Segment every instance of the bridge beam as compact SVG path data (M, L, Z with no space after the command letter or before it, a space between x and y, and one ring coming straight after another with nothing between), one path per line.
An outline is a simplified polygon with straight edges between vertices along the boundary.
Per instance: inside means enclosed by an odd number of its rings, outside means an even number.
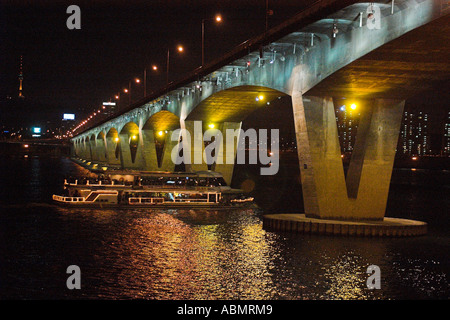
M347 176L345 177L341 156L334 105L331 97L302 96L300 92L296 92L292 96L293 109L305 212L306 216L325 219L354 220L380 220L384 218L396 147L399 134L404 101L381 99L369 101L361 112L362 116Z

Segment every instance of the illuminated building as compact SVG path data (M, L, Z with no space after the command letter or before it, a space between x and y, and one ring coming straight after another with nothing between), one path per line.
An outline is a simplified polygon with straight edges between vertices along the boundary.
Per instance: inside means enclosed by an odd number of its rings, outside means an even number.
M356 139L356 135L359 121L360 114L357 110L355 105L352 104L352 107L347 107L343 105L336 110L336 118L338 130L338 134L342 153L352 153Z
M23 58L21 55L20 59L19 76L18 75L19 83L19 98L24 98L22 85L23 79Z
M421 111L417 112L417 113L405 111L403 115L399 140L399 147L397 150L401 151L404 155L425 155L429 153L429 146L428 123L428 114Z
M443 154L449 156L450 156L450 110L447 115L446 122L445 120L444 127L443 146L442 145Z

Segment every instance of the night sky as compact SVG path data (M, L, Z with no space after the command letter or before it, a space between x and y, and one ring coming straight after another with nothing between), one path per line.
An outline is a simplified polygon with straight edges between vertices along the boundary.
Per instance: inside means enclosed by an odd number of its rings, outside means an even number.
M216 13L222 13L224 22L218 26L212 21L206 22L205 49L206 62L219 57L244 41L262 33L265 27L265 12L266 0L223 0L219 1L193 0L119 1L115 0L89 1L0 1L0 102L8 96L16 98L18 94L18 75L20 55L24 58L24 75L23 90L26 102L35 112L26 114L43 117L59 117L64 113L75 113L79 119L100 106L102 102L113 98L116 93L128 86L129 80L138 77L143 78L143 69L157 63L159 71L148 75L148 90L154 90L165 85L165 68L167 48L171 47L170 80L178 80L201 64L201 19L213 18ZM274 26L303 9L311 0L269 0L269 7L274 13L269 20L269 27ZM448 95L443 97L430 92L430 98L415 98L409 107L433 110L438 123L443 116L443 109L448 108ZM81 30L68 30L66 26L67 15L66 10L71 3L81 7ZM185 47L185 52L180 56L175 53L175 46L180 43ZM131 91L136 95L144 93L137 88ZM6 114L1 109L0 117Z
M263 32L265 27L265 0L177 1L95 1L2 1L0 9L1 51L0 61L1 75L0 96L18 96L18 75L20 54L24 60L24 96L30 101L37 102L62 112L87 112L96 108L128 85L129 80L138 77L143 78L143 69L157 63L160 72L148 74L148 90L166 85L165 70L167 47L171 46L170 79L176 80L201 65L201 19L213 18L216 13L222 13L224 22L217 26L212 20L205 23L205 50L206 62L216 58L242 42ZM269 20L272 27L301 10L308 1L270 0L274 14ZM81 10L81 30L69 30L66 26L67 15L66 10L70 4L77 4ZM183 44L186 52L177 56L175 49L178 43Z

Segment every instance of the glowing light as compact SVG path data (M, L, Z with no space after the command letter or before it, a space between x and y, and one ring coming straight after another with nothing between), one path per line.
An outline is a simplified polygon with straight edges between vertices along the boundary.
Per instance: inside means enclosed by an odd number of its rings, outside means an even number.
M357 108L356 104L351 104L350 108L353 110L355 110Z
M221 22L222 20L222 18L220 14L217 14L215 18L216 22Z
M216 126L214 124L210 124L207 126L211 129L212 129Z
M417 158L418 157L414 156L413 155L412 160L416 161L414 160L417 160Z
M116 141L114 142L118 142L119 140L119 138L117 136L114 140Z
M158 134L159 136L163 136L163 131L159 131Z
M27 148L30 146L27 144L25 144L24 147Z
M136 140L137 138L136 134L135 136L134 134L132 137L132 140Z
M140 83L140 79L138 78L136 78L135 81L136 83Z
M345 105L344 105L340 107L341 112L342 111L345 111Z
M115 95L115 99L119 99L119 96L117 95Z
M177 48L177 49L179 52L183 52L184 50L183 46L179 45Z
M152 68L155 72L158 68L156 65L153 65Z
M126 93L128 93L128 89L125 88L124 91Z
M258 99L259 97L259 100L262 100L260 101L264 100L264 96L263 95L259 95Z

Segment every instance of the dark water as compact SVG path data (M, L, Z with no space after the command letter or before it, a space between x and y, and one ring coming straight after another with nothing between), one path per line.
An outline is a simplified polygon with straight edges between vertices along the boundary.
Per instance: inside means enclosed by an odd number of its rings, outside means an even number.
M50 203L51 195L60 192L63 176L81 174L84 170L64 158L10 156L0 158L0 299L130 299L134 298L155 299L448 299L450 291L448 274L450 265L448 254L450 247L449 227L450 171L394 170L387 212L388 216L418 219L429 222L429 234L423 237L399 239L375 239L297 235L269 232L262 229L261 217L264 212L249 210L241 211L143 210L83 210L58 208ZM274 212L273 202L278 204L280 211L299 208L298 186L294 182L297 176L285 173L283 167L279 174L292 180L263 185L256 181L253 192L263 207ZM82 290L68 290L66 286L66 270L69 265L78 265L81 269ZM374 264L381 268L381 290L370 290L366 288L367 267Z

